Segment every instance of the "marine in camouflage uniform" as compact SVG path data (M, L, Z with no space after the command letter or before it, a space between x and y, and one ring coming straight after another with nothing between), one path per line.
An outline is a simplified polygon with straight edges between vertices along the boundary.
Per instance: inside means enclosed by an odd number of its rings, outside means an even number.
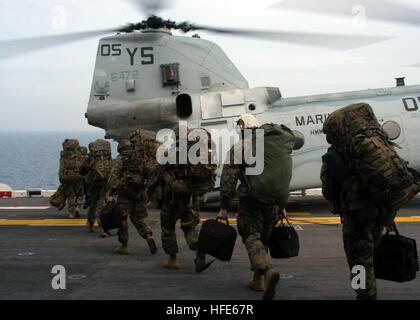
M62 190L63 196L67 201L68 210L69 214L69 218L72 219L76 217L80 217L80 208L83 202L83 181L81 176L70 181L66 181L64 174L64 170L63 161L66 156L67 145L69 149L72 153L76 153L77 161L79 164L83 161L83 157L81 153L78 140L74 139L67 139L63 142L63 151L60 157L60 166L59 173L60 183L62 184L62 188L57 189ZM62 207L59 208L61 211ZM65 144L66 148L64 148Z
M160 173L163 183L163 202L160 217L162 234L161 236L163 249L169 256L169 260L165 261L163 265L165 268L176 269L180 267L177 257L179 250L175 230L177 221L180 220L185 239L190 249L196 251L195 264L195 268L197 272L201 272L208 268L211 263L205 263L205 254L196 250L196 244L198 240L198 232L197 227L200 222L200 216L199 195L193 191L199 188L190 187L196 182L199 176L194 174L195 171L206 172L211 175L208 177L199 177L200 181L208 180L211 185L216 165L210 165L204 169L203 164L192 165L188 161L188 164L168 164L159 166ZM180 127L175 127L177 146L179 145L179 137ZM188 134L188 129L184 126L183 128ZM179 155L177 147L177 156Z
M350 271L356 266L363 266L366 271L366 289L355 289L358 300L372 300L377 299L376 279L374 269L374 257L375 251L379 244L384 228L380 218L380 210L374 200L365 192L360 191L362 183L357 172L351 169L348 156L351 143L344 142L355 135L354 131L358 130L367 135L374 135L380 126L372 112L372 116L367 119L373 122L367 127L365 118L358 119L352 114L346 116L342 113L337 112L328 118L323 129L328 141L332 146L324 156L321 170L322 190L324 198L333 203L333 213L341 215L343 226L343 239L345 252ZM344 117L351 125L345 125L345 121L337 121ZM395 224L391 224L387 229L392 231ZM351 280L359 274L351 274Z
M129 139L123 139L119 144L118 149L119 155L113 164L110 178L108 183L110 191L110 197L118 196L117 200L121 213L121 225L118 232L118 239L121 244L120 248L115 249L115 253L122 254L129 254L128 243L128 216L136 229L139 235L147 241L151 253L155 254L157 250L152 231L146 221L148 214L147 210L148 200L146 192L147 179L144 158L137 153L134 145L142 142L135 133L132 137L133 144Z
M334 212L340 214L343 224L343 239L345 252L350 271L355 266L363 266L366 271L366 290L360 289L355 290L357 295L357 300L372 300L377 298L377 294L376 279L374 269L374 263L373 259L375 250L378 247L384 228L377 218L378 211L372 203L367 202L362 206L354 210L349 210L350 200L346 202L344 199L350 199L358 196L346 197L342 193L342 188L332 175L325 161L324 161L321 169L322 191L325 199L334 203ZM358 274L351 274L351 281L354 277Z
M87 209L89 207L88 202L89 201L88 196L88 190L89 186L87 177L83 176L83 186L84 198L83 209ZM79 150L82 155L82 159L81 166L83 165L84 161L88 160L89 157L88 152L88 148L84 146L80 146ZM80 173L80 169L79 167L79 171Z
M87 227L89 232L94 232L94 225L96 220L98 222L99 230L99 235L104 238L107 236L102 227L100 219L100 213L102 209L106 206L108 197L107 180L97 180L94 173L94 169L95 161L92 149L92 142L89 145L89 154L85 159L79 171L84 177L86 188L88 211Z
M270 300L275 296L275 287L279 279L279 273L273 268L268 250L269 239L272 231L279 219L279 207L265 204L249 197L247 185L245 179L245 164L234 164L234 152L235 146L230 151L230 164L225 164L222 173L220 190L221 198L221 210L218 217L226 217L232 201L237 195L239 198L239 210L237 218L237 223L238 231L247 250L252 270L254 274L248 285L252 290L259 291L264 291L263 299ZM238 129L250 129L259 127L258 121L252 115L245 115L240 118L238 122ZM238 181L241 182L238 188Z

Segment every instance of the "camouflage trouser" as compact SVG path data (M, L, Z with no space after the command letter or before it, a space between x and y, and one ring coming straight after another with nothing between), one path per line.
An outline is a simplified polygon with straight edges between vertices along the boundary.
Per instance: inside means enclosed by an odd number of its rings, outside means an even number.
M83 185L82 181L78 181L80 182L69 183L65 183L64 186L64 190L63 192L67 200L68 210L70 214L74 214L76 210L77 211L80 212L80 208L83 203Z
M89 193L90 187L89 182L88 184L86 180L84 182L83 180L83 185L84 199L85 205L84 203L84 208L86 208L85 204L86 205L89 206Z
M195 246L198 239L198 232L196 228L200 221L199 214L198 198L191 196L185 196L165 194L164 201L160 217L161 221L162 239L162 246L165 252L169 255L176 255L179 251L175 231L176 222L180 219L181 221L181 228L184 233L185 239L191 250L195 250Z
M101 226L100 215L101 210L106 206L107 202L107 192L106 183L104 184L92 184L89 189L89 201L88 220L91 225L93 225L96 219L98 221L98 225Z
M373 259L375 250L379 244L384 227L374 219L361 224L357 220L355 216L350 213L344 216L343 227L343 235L344 247L348 263L351 271L353 267L359 265L364 267L366 271L366 290L361 289L355 290L357 294L357 299L376 299L377 294L376 285L376 280L374 270L374 263ZM351 279L358 275L356 274L352 274Z
M279 210L277 206L271 206L241 198L237 222L238 231L246 247L251 265L251 270L260 274L264 273L267 269L272 268L271 259L268 252L268 246L271 233L279 217Z
M146 239L148 235L152 235L152 230L147 224L146 219L148 215L147 208L147 197L144 191L139 198L134 200L133 199L129 199L121 195L118 198L118 203L121 211L122 219L121 223L121 227L118 232L118 237L120 244L127 245L129 240L128 235L128 217L130 217L131 222L135 227L142 238Z

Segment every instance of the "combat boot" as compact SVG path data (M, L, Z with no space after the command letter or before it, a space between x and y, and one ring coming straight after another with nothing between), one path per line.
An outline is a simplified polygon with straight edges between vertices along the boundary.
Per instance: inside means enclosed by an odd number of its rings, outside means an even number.
M197 273L200 273L208 268L215 260L213 260L206 264L205 253L201 252L197 250L196 253L196 257L194 260L195 265L195 269Z
M75 212L75 216L76 218L80 218L80 209L76 209Z
M253 277L254 278L249 281L248 287L255 291L261 292L265 290L264 277L262 274L259 274L255 272Z
M178 259L177 260L176 255L172 256L170 256L169 260L164 262L163 266L166 268L173 269L179 269L180 267Z
M151 254L156 254L157 250L157 248L154 240L152 236L153 235L148 234L146 240L148 244Z
M116 248L114 251L114 253L123 255L127 255L129 254L129 250L127 245L123 245L119 248Z
M266 270L264 274L265 286L265 290L263 296L263 300L271 300L274 298L275 294L276 286L279 280L280 276L280 275L275 269L271 268Z
M88 221L87 222L87 228L90 233L93 233L94 231L94 224Z
M100 237L104 238L108 236L107 235L102 227L101 226L99 233Z

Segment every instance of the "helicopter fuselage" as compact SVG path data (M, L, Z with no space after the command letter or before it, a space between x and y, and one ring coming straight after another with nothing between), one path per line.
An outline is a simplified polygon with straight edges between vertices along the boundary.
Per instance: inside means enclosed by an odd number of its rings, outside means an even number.
M417 121L420 117L420 86L387 88L290 98L282 98L279 88L263 87L250 89L246 80L221 49L215 43L195 37L175 36L165 30L153 30L145 32L126 34L103 38L99 43L97 60L87 114L89 124L102 128L106 131L106 137L118 140L127 137L138 128L153 130L172 127L181 120L186 121L190 127L203 127L210 131L214 129L225 129L234 131L236 122L240 115L247 113L254 114L261 123L281 123L287 125L294 131L297 138L293 155L294 170L290 189L295 190L316 188L322 185L319 176L322 156L329 146L322 131L323 124L328 115L340 108L349 104L362 102L371 104L378 119L393 141L403 148L397 152L416 170L420 172L420 138Z

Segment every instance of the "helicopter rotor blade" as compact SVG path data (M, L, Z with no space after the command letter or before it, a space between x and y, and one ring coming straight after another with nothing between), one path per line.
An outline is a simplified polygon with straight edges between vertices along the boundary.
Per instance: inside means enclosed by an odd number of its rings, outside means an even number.
M259 39L279 41L303 45L325 48L344 50L353 49L384 41L391 39L391 37L356 35L341 34L319 33L294 32L284 31L265 31L236 29L220 28L196 25L190 25L190 29L182 30L185 32L192 30L199 30L208 31L220 34L239 36L250 37Z
M79 32L57 35L48 36L44 36L14 40L0 41L0 59L8 58L44 49L77 41L93 37L100 36L104 35L109 33L118 31L116 27L115 29L99 30L95 31Z
M385 0L381 1L375 0L313 0L309 1L305 0L285 0L269 6L268 9L288 9L326 14L332 14L350 17L356 17L361 14L365 14L368 19L370 18L387 21L413 25L420 27L420 9L413 8Z

